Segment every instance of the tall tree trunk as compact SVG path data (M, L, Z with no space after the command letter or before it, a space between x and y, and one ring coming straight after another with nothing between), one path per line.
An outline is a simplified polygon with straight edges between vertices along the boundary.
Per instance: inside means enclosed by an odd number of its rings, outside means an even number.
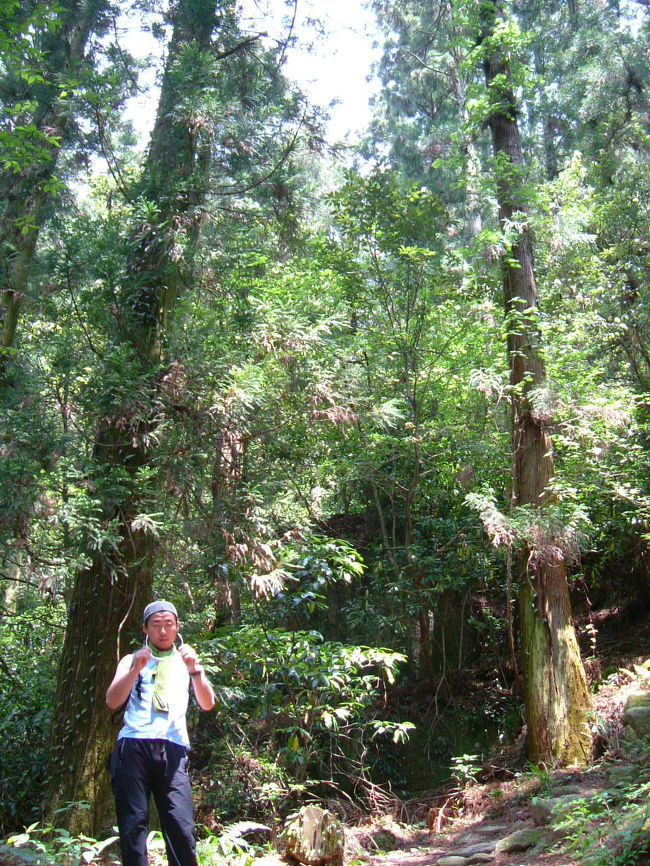
M146 505L146 486L137 475L143 468L152 469L154 453L150 435L160 396L165 335L184 276L184 262L178 255L178 234L182 232L189 254L198 233L199 211L207 184L207 159L198 145L196 117L184 116L181 102L189 86L183 78L182 53L189 47L207 51L215 24L216 0L178 0L172 11L174 27L145 174L144 197L156 204L156 219L142 224L135 234L120 315L123 345L129 350L140 383L138 399L116 404L101 422L94 449L97 478L104 481L103 525L112 527L114 542L112 551L95 551L88 565L77 573L70 598L68 621L56 691L50 741L50 788L47 806L49 814L68 803L89 801L91 810L71 809L67 819L68 826L94 834L111 827L113 811L105 759L116 733L103 698L118 659L128 648L129 639L138 634L141 609L151 598L157 538L137 517ZM105 484L114 477L118 484Z
M549 180L555 179L559 172L558 155L555 139L557 131L558 121L548 97L545 85L541 84L538 89L538 97L539 103L536 111L531 119L533 123L537 122L541 123L541 134L546 175ZM545 68L544 45L536 44L533 48L533 57L535 72L543 83L546 72Z
M468 234L470 239L476 238L480 233L483 227L481 209L482 198L480 185L481 169L480 157L473 137L469 132L465 132L461 140L460 148L465 160L465 189L466 201L465 205ZM450 70L451 86L458 112L461 129L468 130L469 112L467 106L467 81L460 74L460 59L453 53L454 63Z
M206 570L212 582L214 594L215 625L238 623L241 616L240 584L222 569L223 561L228 559L228 548L234 544L236 528L242 517L237 508L243 474L246 445L245 439L224 416L221 423L223 428L215 443L215 453L211 481L212 504L207 523L206 552L210 552ZM232 527L232 534L224 530L226 526Z
M481 39L484 49L484 74L492 105L489 121L495 159L499 216L502 227L516 223L521 226L502 263L504 298L508 330L507 345L512 393L513 457L513 504L538 509L543 527L543 509L549 498L548 485L554 473L551 438L547 427L548 419L534 406L535 391L539 395L546 378L540 335L534 317L538 302L530 234L526 223L527 195L522 173L523 160L517 116L518 110L511 83L511 72L507 56L495 37L496 3L480 1ZM587 760L590 746L587 721L591 703L571 615L565 562L553 538L539 548L521 552L519 606L529 753L531 760L556 765L582 764Z
M0 220L0 381L6 376L10 365L10 354L14 346L22 303L27 290L29 276L39 234L44 220L45 206L51 195L47 182L56 170L61 144L72 119L70 107L59 95L57 82L73 77L83 62L85 49L89 36L97 27L108 6L106 0L74 1L65 4L61 13L62 28L47 40L44 50L44 80L33 87L36 106L33 117L24 120L47 137L39 141L38 151L32 162L24 166L20 172L5 171L0 178L0 201L5 202Z

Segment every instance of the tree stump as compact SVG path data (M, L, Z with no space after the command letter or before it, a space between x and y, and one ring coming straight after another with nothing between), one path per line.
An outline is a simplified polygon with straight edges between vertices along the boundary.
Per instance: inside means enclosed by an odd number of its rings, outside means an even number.
M324 866L328 864L335 866L342 866L344 851L344 833L342 823L330 812L314 805L308 805L301 808L297 816L286 825L283 835L286 846L286 858L308 866Z

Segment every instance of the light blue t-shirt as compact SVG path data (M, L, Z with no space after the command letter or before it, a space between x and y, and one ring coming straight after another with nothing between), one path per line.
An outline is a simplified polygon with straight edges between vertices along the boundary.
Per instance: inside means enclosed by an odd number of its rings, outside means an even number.
M138 697L138 680L131 689L124 715L123 726L118 735L118 739L126 738L167 740L187 748L190 746L186 721L189 692L189 673L179 654L175 652L170 663L176 668L170 678L173 683L168 712L159 712L153 708L153 694L155 683L155 674L158 662L158 658L152 657L140 673L140 697Z

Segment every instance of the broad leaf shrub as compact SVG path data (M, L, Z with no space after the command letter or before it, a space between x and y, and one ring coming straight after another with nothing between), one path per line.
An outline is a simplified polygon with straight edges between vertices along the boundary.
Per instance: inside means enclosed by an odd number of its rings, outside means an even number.
M23 859L41 866L52 864L63 866L88 866L93 863L106 862L103 852L111 846L115 847L120 836L112 835L101 841L85 835L74 835L64 828L56 828L50 824L40 825L33 823L21 833L8 837L6 844L20 850L21 854L16 856L18 860ZM76 803L79 808L88 808L88 803Z
M211 743L211 754L205 770L207 790L199 807L216 811L221 821L245 815L249 818L283 814L306 791L329 797L343 792L361 799L369 786L376 740L387 737L392 742L404 741L413 725L381 719L382 704L404 656L386 649L352 646L325 640L318 631L267 630L261 626L248 626L222 634L204 646L201 653L209 670L218 700L215 722L205 721L199 733L204 744ZM216 723L219 736L207 726Z
M365 566L362 557L350 543L344 540L310 534L302 536L292 544L288 544L283 551L281 567L266 575L254 575L252 582L255 588L257 600L263 598L268 600L263 613L266 627L288 628L292 630L309 629L332 628L333 613L330 609L331 600L328 594L337 587L351 586L364 574ZM260 614L259 607L253 607L253 621L258 623ZM340 638L341 634L327 636Z

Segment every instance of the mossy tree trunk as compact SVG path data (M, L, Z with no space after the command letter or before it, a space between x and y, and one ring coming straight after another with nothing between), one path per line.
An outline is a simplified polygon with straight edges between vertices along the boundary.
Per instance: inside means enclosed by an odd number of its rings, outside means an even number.
M491 103L489 121L495 161L499 217L502 228L514 236L502 261L504 301L508 331L507 344L512 395L513 464L512 469L512 497L514 506L530 506L540 514L539 528L542 541L521 552L519 606L529 755L532 761L556 765L585 764L590 750L590 736L587 724L591 703L570 610L566 564L559 539L545 538L543 510L550 500L549 484L554 474L552 443L548 428L550 418L540 406L546 378L540 335L536 319L538 300L531 239L526 217L528 196L523 171L523 156L508 52L500 45L496 29L498 3L479 0L485 79Z
M105 762L117 732L103 698L119 657L129 650L130 640L138 636L142 608L151 598L158 537L140 516L146 512L151 485L155 485L155 428L161 408L166 355L165 338L181 287L186 283L200 224L200 209L208 183L209 144L199 138L197 119L188 110L188 88L207 85L188 73L187 62L196 65L201 54L209 51L215 23L216 0L179 0L171 10L173 29L141 195L152 204L152 217L134 231L119 315L121 345L130 359L128 365L110 376L132 374L134 383L124 382L123 398L114 401L100 423L94 448L95 484L102 498L102 526L111 528L112 545L94 552L88 565L76 574L70 597L68 622L58 678L50 740L49 792L46 810L50 814L69 803L90 802L90 810L72 809L57 822L94 835L111 828L113 808Z

